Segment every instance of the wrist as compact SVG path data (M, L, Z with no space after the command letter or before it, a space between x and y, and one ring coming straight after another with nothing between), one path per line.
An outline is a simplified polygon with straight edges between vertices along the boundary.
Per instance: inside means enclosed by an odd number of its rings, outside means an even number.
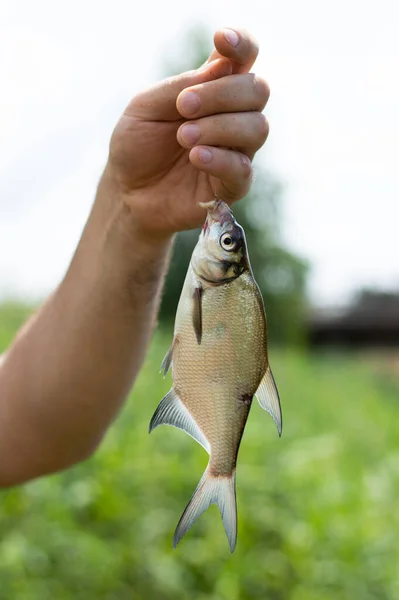
M77 296L83 296L96 290L94 295L98 298L102 298L104 293L108 297L116 292L121 299L130 302L130 290L132 282L152 280L156 286L161 280L169 260L173 239L172 235L159 237L150 235L140 225L127 205L124 193L119 189L106 167L99 183L94 204L62 287L72 285ZM143 286L149 290L152 286Z
M159 203L163 201L157 198L153 190L139 189L130 190L121 185L112 165L107 163L99 184L96 202L102 204L112 221L116 220L126 236L130 236L144 245L151 245L155 247L169 246L176 234L168 225L159 213Z

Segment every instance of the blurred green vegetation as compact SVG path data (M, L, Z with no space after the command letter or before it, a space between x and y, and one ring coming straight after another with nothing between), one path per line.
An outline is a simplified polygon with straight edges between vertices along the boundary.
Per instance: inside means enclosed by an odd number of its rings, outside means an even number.
M398 384L387 386L358 358L336 355L311 356L295 351L271 349L271 361L282 399L285 427L280 441L271 418L254 402L241 447L237 475L239 525L237 550L231 556L218 511L213 505L193 527L175 551L170 544L178 520L206 466L207 455L199 445L181 431L165 426L148 435L148 422L171 381L158 375L160 362L169 345L172 331L157 331L145 365L126 406L93 458L69 471L0 493L0 600L122 600L141 599L256 600L396 600L399 596L399 509L399 419ZM0 310L0 350L6 346L28 309L9 306Z

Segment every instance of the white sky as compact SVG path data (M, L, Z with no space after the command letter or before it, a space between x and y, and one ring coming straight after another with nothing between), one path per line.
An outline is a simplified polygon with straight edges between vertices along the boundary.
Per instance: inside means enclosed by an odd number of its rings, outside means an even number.
M242 0L187 2L176 0L153 2L87 0L56 2L49 0L2 0L0 7L0 296L40 297L50 291L63 276L85 221L106 156L109 137L120 112L134 93L158 78L165 60L185 51L185 32L196 23L208 25L211 31L220 26L243 26L255 32L262 50L255 69L269 80L272 92L267 111L272 133L258 160L269 166L286 185L284 201L284 237L290 247L311 261L310 294L315 303L344 302L353 290L364 285L399 287L398 227L399 223L399 6L398 1L337 0L331 4L317 0Z

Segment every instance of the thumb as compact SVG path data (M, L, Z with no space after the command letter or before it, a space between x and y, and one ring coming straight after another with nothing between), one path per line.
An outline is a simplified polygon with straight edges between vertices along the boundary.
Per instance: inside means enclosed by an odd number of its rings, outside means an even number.
M148 89L136 95L125 110L125 115L142 120L152 120L171 121L178 120L182 118L176 107L176 100L181 91L187 87L196 85L218 79L231 74L233 66L229 59L222 57L205 64L197 70L190 71L165 79Z

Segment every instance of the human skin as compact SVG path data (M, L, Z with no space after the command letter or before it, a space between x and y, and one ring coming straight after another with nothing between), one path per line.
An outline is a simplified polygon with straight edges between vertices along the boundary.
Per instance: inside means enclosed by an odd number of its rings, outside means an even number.
M21 329L0 365L0 487L12 486L42 475L64 469L90 456L122 405L140 369L155 324L165 273L169 263L174 233L200 225L206 214L197 203L208 202L216 194L230 204L244 196L251 185L253 156L267 138L269 124L262 113L270 93L264 79L249 73L258 53L257 43L247 31L222 29L215 33L213 49L206 64L200 68L165 80L135 96L125 110L112 135L107 163L99 184L93 206L74 256L63 281L29 322Z

